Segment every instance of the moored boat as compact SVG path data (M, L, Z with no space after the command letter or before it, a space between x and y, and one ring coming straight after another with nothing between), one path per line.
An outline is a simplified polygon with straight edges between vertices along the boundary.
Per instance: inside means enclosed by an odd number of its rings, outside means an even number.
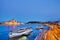
M10 32L9 35L10 38L16 37L24 35L29 35L32 31L32 29L30 28L23 28L19 29L15 32Z

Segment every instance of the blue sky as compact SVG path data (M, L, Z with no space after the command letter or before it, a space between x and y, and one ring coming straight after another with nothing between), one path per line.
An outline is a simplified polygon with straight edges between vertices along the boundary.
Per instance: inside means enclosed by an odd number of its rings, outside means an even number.
M6 21L14 18L15 19L19 21L25 22L32 21L51 21L60 20L60 0L0 0L0 21Z

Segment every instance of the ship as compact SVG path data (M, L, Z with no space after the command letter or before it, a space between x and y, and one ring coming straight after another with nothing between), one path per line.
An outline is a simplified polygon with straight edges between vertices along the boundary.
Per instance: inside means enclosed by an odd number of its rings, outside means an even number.
M17 30L14 31L16 32L12 31L9 33L9 38L12 38L21 36L26 35L26 36L30 34L31 34L32 30L31 28L21 28Z

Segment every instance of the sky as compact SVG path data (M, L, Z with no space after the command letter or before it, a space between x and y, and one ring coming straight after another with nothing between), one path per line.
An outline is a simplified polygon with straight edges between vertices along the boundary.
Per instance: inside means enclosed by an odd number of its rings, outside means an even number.
M9 20L14 19L18 21L26 22L31 21L53 21L60 20L60 0L0 0L0 23L1 21L5 21Z

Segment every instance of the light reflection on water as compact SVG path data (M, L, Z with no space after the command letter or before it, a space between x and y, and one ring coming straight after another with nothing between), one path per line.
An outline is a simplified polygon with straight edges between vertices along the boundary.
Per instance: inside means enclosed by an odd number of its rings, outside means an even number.
M26 25L21 25L16 27L15 29L26 28L32 28L33 32L32 31L31 35L28 36L27 40L34 40L39 33L49 28L47 26L43 26L39 24L24 24ZM5 38L6 40L9 38L8 35L10 31L14 29L12 26L0 26L0 31L1 29L0 33L0 37L2 35L2 39ZM43 27L43 30L36 30L36 27L39 25ZM3 37L4 34L6 36ZM7 39L6 39L6 38L7 38Z

